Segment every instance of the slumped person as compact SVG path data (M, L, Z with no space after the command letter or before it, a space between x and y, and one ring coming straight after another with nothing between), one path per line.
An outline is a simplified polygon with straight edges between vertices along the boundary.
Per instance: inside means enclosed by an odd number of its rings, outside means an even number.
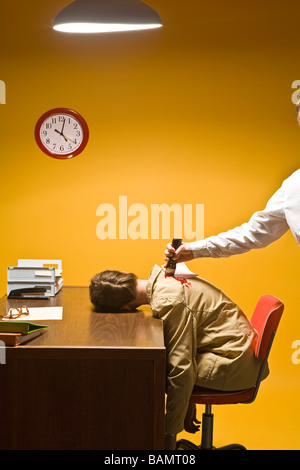
M135 274L116 271L103 271L92 278L90 286L90 298L97 312L110 312L131 311L142 305L150 304L154 317L162 319L167 357L167 395L165 425L167 448L174 449L176 444L176 434L184 429L189 432L196 432L199 428L194 405L189 405L189 398L195 385L201 387L225 391L240 390L254 386L262 363L254 356L254 349L257 335L246 316L238 306L219 289L205 280L198 277L191 278L187 285L172 277L166 277L163 269L155 264L147 280L139 279Z

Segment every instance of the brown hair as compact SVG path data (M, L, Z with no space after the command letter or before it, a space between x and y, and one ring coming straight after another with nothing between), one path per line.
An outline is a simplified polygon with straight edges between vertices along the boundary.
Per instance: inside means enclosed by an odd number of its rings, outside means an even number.
M96 312L120 312L123 306L135 299L137 294L136 291L137 277L132 273L124 273L117 271L106 270L95 275L92 279L89 288L91 302L94 304Z

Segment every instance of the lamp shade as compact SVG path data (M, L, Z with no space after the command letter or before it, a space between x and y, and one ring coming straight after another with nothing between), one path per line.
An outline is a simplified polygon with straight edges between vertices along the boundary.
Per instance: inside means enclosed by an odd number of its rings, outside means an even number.
M152 8L138 0L76 0L66 7L56 16L53 26L54 30L73 33L90 33L120 31L127 31L157 28L163 25L159 16Z

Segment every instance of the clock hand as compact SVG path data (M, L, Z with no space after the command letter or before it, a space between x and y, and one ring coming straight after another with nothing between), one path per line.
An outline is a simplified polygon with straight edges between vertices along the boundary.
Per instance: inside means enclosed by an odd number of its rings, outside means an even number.
M75 144L75 143L76 142L69 137L64 135L64 137L65 139L70 141Z
M65 120L66 122L65 118L63 121L63 125L61 131L61 135L63 135L64 125L65 127Z
M67 140L67 138L61 133L63 132L59 132L56 128L55 131L55 132L59 133L65 140L66 142Z

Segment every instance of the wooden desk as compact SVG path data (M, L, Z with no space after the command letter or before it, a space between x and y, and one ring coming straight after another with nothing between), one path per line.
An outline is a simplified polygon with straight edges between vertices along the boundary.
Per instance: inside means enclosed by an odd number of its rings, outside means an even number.
M63 321L40 321L35 323L50 325L44 335L17 347L6 347L6 364L0 364L0 449L103 449L115 450L162 449L164 438L165 351L161 321L153 318L150 313L98 314L93 312L87 287L65 287L51 300L10 300L5 296L0 299L0 313L6 312L11 306L63 306Z

